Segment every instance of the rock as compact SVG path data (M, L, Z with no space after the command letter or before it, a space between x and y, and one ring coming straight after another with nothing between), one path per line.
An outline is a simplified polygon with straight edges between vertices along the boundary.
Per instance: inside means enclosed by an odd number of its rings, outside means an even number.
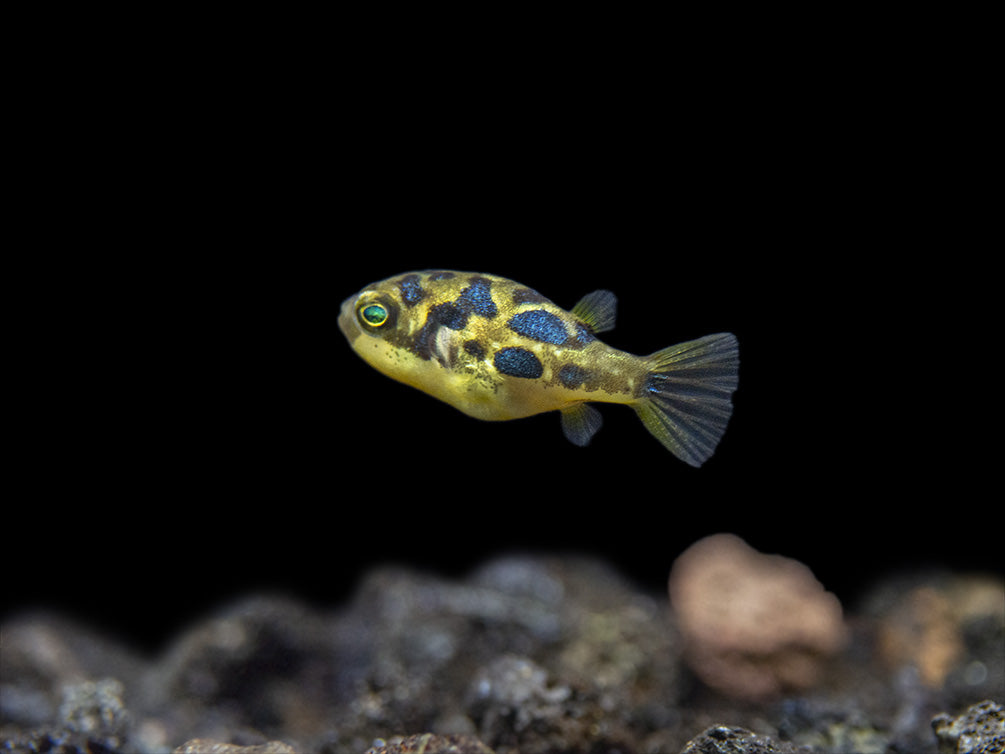
M504 656L494 662L476 677L472 685L469 707L475 719L481 722L480 733L485 740L500 741L520 745L521 752L526 745L526 732L532 728L536 739L560 739L569 733L566 719L572 690L567 686L555 683L543 669L528 659L514 656Z
M423 734L408 737L388 743L382 743L367 750L366 754L494 754L492 750L477 739L467 736L441 736L430 734Z
M945 714L937 716L932 722L932 726L938 740L940 754L1003 754L1005 750L1005 707L993 701L984 701L969 708L961 715L955 717Z
M913 725L902 731L896 721L892 726L886 718L877 719L875 711L876 699L870 699L870 691L860 687L855 698L826 698L819 696L795 697L782 700L776 707L781 715L774 727L777 737L794 745L808 747L815 752L834 752L862 754L885 754L895 752L910 752L917 754L927 751L932 743L930 730L925 726ZM901 708L892 718L913 719L914 710ZM878 691L883 696L887 696L884 689Z
M129 717L122 699L123 685L115 679L103 679L96 681L85 681L64 686L62 702L59 711L62 722L66 729L92 742L102 742L108 749L119 748L126 740Z
M682 635L668 616L668 600L640 590L602 563L579 558L509 557L492 560L462 579L447 579L405 568L380 568L367 575L352 601L326 611L283 597L265 595L232 603L192 623L155 657L145 657L59 616L14 616L0 627L0 752L15 754L172 754L183 741L191 752L229 754L345 754L449 751L506 754L677 752L690 741L691 751L798 751L808 745L817 754L935 753L937 744L930 722L939 710L963 710L987 697L1001 702L1003 621L984 589L963 588L967 598L946 597L959 613L953 627L960 650L937 688L922 680L917 652L882 663L881 625L901 621L896 605L916 589L948 595L946 575L878 585L871 612L853 614L855 630L839 664L811 689L796 689L781 698L752 701L710 691L684 669ZM939 730L946 741L966 741L968 736L944 720Z
M871 610L877 621L876 643L879 660L894 672L906 667L914 668L925 686L935 689L950 685L987 696L1002 689L1005 684L1005 595L1001 580L988 576L945 576L895 580L872 598Z
M126 750L132 722L123 700L124 684L115 678L101 677L89 679L87 675L119 670L132 681L139 678L140 670L130 653L72 622L54 616L34 615L15 620L3 627L0 657L0 724L14 727L14 734L7 737L0 735L0 750L19 752L57 752L61 754L94 753L110 754Z
M473 733L501 754L519 742L521 754L553 750L585 738L618 741L627 727L648 725L654 715L644 699L632 698L635 688L644 688L664 705L680 698L678 653L674 645L675 635L666 622L665 605L640 594L610 569L582 558L509 558L495 559L459 583L398 569L381 569L371 574L361 586L343 633L350 644L364 637L365 643L340 654L359 664L349 672L358 691L335 719L344 740L363 739L371 730L431 730L436 733Z
M679 754L809 754L812 750L806 747L796 747L784 742L779 742L768 737L757 735L743 728L720 725L709 728L686 744Z
M244 746L201 739L193 739L178 747L174 750L173 754L299 754L292 747L282 742L272 741L265 744Z
M189 734L196 732L205 738L222 737L228 731L249 731L261 738L275 738L278 731L294 729L302 736L310 737L321 733L328 725L326 703L332 702L326 691L336 659L320 616L296 601L280 597L262 596L235 601L188 629L173 642L146 681L150 706L173 709L172 721ZM205 727L206 710L213 710L213 728Z
M36 727L52 722L62 714L60 707L66 704L65 693L85 682L113 678L125 689L136 689L148 665L136 654L79 624L56 615L38 613L16 617L2 626L0 661L0 721L28 727Z
M818 681L827 660L844 646L847 636L838 599L826 591L806 566L783 556L761 554L733 535L719 534L698 541L674 562L669 585L671 601L685 641L685 660L698 677L708 685L734 697L762 700L789 691L810 688Z

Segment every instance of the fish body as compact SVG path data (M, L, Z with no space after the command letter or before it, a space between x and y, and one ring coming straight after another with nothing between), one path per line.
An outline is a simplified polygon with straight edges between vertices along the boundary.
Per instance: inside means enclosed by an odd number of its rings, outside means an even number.
M387 376L421 390L480 420L508 420L556 410L561 412L563 432L576 445L586 445L601 425L600 415L589 402L620 403L633 407L649 430L673 453L691 465L700 466L713 452L726 427L732 409L730 397L737 385L738 353L735 336L723 332L640 357L605 345L596 335L614 328L617 300L610 291L595 291L567 312L529 287L495 275L447 270L408 272L370 285L343 302L337 323L355 352L369 364Z

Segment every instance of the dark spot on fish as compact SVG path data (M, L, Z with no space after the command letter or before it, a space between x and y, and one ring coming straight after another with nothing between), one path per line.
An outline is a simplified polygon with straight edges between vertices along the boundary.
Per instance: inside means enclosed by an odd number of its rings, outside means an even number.
M430 327L428 325L420 329L410 341L403 341L403 345L420 358L424 360L431 359L435 338L435 333L438 328Z
M453 272L447 271L436 271L428 273L429 279L431 281L435 281L449 279L453 278L455 276Z
M464 342L463 347L466 352L471 355L480 360L485 357L485 348L476 340L472 339Z
M518 347L506 347L497 352L494 358L494 366L500 373L515 377L531 379L542 377L543 372L543 366L537 357L529 350Z
M423 299L426 295L425 291L421 287L419 275L415 274L410 274L398 281L398 286L401 293L403 303L410 308Z
M510 329L519 334L537 341L558 345L564 344L569 338L568 332L561 318L545 310L536 309L519 313L513 316L507 324Z
M468 314L466 310L452 303L443 303L430 308L424 328L444 326L454 330L460 330L467 326L468 320Z
M597 339L592 330L585 323L577 322L576 325L576 332L574 338L575 344L581 347L593 342Z
M437 335L441 327L446 327L453 330L462 330L468 323L468 314L451 303L443 303L430 308L425 323L406 347L422 360L429 360L434 354Z
M422 327L415 335L410 350L422 359L427 360L434 355L438 331L442 327L457 331L463 330L467 326L472 313L484 317L494 317L498 311L491 297L491 280L481 277L472 277L470 285L462 291L457 300L435 305L429 309L426 320ZM444 276L453 277L453 273L443 272Z
M576 389L592 376L591 371L574 364L566 364L558 371L558 378L562 385L569 389Z
M528 288L518 288L513 291L512 296L513 303L517 305L524 304L532 304L549 303L548 299L540 294L536 291Z
M498 310L491 296L492 280L482 277L471 277L470 286L462 290L456 303L467 311L470 311L482 317L491 318L497 315Z

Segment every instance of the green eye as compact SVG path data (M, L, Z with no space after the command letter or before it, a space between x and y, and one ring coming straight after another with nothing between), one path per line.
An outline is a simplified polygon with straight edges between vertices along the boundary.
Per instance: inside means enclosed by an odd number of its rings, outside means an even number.
M387 310L384 306L377 304L372 304L362 307L359 311L359 315L362 321L366 324L373 327L379 327L387 322L389 315Z

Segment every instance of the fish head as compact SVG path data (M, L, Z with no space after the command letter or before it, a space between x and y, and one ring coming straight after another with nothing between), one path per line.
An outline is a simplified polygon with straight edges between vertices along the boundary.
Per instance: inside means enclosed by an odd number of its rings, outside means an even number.
M536 381L544 375L543 349L555 340L558 327L564 340L569 337L565 324L541 323L542 317L531 324L548 331L538 337L539 347L513 327L512 311L521 303L555 306L532 291L503 278L476 273L447 270L428 270L406 273L368 286L342 303L338 323L355 353L380 373L425 392L476 418L499 420L529 415L541 411Z
M407 329L407 317L402 317L403 305L400 290L388 281L382 281L368 286L343 301L338 316L338 326L353 350L369 364L380 371L387 373L400 358L399 354L402 335Z
M450 390L444 383L452 369L452 356L458 352L458 342L472 307L488 305L480 299L471 304L466 297L463 306L449 301L458 297L456 290L466 282L457 272L433 270L403 274L369 285L343 302L338 320L339 326L354 351L374 369L394 379L443 398L443 390Z

